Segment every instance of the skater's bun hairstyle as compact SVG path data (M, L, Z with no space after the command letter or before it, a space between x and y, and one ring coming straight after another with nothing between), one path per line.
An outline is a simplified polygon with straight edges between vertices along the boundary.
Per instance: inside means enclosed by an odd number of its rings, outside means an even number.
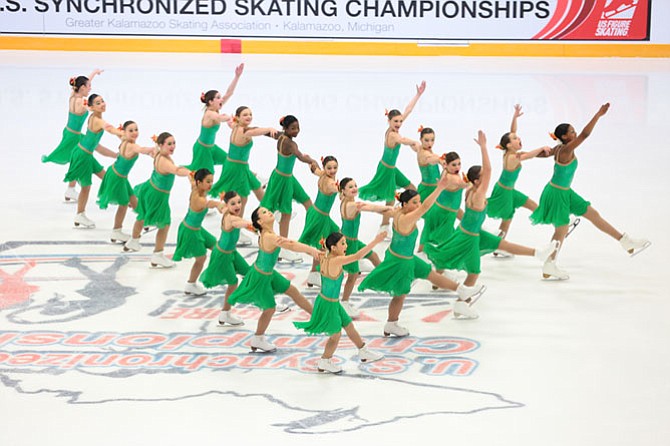
M402 114L399 110L395 109L392 109L386 113L388 120L390 120L397 116L402 115Z
M476 165L470 167L466 175L468 181L473 183L476 180L480 178L480 175L482 166L478 165Z
M282 127L282 128L286 129L293 123L298 121L298 120L295 116L291 115L287 115L280 118L279 123Z
M345 177L340 181L338 186L340 192L343 192L346 186L349 182L353 181L353 178L347 177Z
M80 87L85 85L88 83L89 79L85 76L76 76L78 77L74 77L70 78L69 83L72 87L75 92L78 92Z
M434 130L432 128L428 127L420 127L419 129L420 137L422 137L427 134L435 134Z
M499 148L505 151L507 150L507 146L511 141L510 134L511 136L512 132L508 132L503 135L502 136L499 143Z
M156 139L156 143L159 145L163 145L167 139L173 136L171 133L167 132L161 132Z
M205 93L202 93L200 97L201 102L205 104L206 107L214 98L215 98L219 91L215 90L210 90Z
M401 204L403 206L409 202L412 198L418 195L418 191L414 190L407 189L401 193L397 198L398 200Z
M88 97L87 102L87 103L89 107L92 106L95 99L101 95L96 94L92 94Z
M229 191L226 191L222 198L225 203L227 203L233 198L240 195L235 191L231 191L233 190Z
M258 207L252 212L251 217L252 224L255 229L260 233L262 232L262 227L259 221L260 219L260 215L259 213L260 207Z
M126 128L132 124L136 124L135 121L129 120L125 122L124 122L122 126L122 129L124 130L128 129Z
M207 176L212 175L212 173L209 169L205 168L200 168L202 169L197 170L194 175L194 180L197 182L202 182Z
M460 159L460 156L458 154L458 153L452 151L445 154L444 157L445 162L448 164L455 160Z
M244 110L250 108L247 106L240 106L236 109L235 113L235 117L239 117Z
M558 125L555 129L553 133L556 138L561 142L563 142L563 136L565 136L568 132L570 126L571 125L567 123L563 123Z
M323 168L325 169L325 167L329 162L333 161L337 163L338 163L337 159L333 156L330 155L323 157L322 156L321 160Z
M332 232L325 240L325 247L328 252L330 252L333 246L335 246L344 236L342 233L338 232Z

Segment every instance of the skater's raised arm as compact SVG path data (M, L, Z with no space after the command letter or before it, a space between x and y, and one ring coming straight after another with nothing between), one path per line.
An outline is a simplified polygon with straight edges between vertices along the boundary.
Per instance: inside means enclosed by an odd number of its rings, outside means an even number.
M510 128L510 132L512 133L516 133L517 131L517 120L521 115L522 117L523 113L520 108L522 108L520 104L515 104L514 108L514 112Z
M426 86L426 82L422 81L419 85L416 86L416 93L414 97L410 101L406 107L402 115L402 120L406 120L409 115L413 110L416 104L421 96L425 91Z

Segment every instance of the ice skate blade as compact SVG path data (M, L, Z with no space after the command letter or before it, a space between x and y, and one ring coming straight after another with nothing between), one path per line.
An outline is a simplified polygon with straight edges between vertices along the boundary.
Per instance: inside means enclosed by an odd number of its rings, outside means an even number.
M324 369L317 368L318 372L321 373L339 374L342 374L343 372L343 370L340 370L335 372L331 372Z
M244 321L241 321L241 322L237 324L234 324L227 322L216 321L218 322L218 326L222 327L225 326L237 327L244 326Z
M581 220L580 218L576 218L570 225L565 237L567 238L576 228L579 224Z
M85 225L80 223L74 222L74 227L77 229L95 229L95 224L91 225Z
M407 334L399 335L394 333L390 333L385 331L383 333L384 337L405 337L409 336L409 331Z
M252 353L256 353L257 351L260 353L272 353L277 351L277 349L275 348L268 350L264 350L258 347L251 347L251 351Z
M647 241L641 248L636 251L633 249L626 251L630 254L629 255L631 258L637 255L646 249L650 246L651 246L651 242L649 241Z
M285 259L280 257L279 256L278 261L279 263L286 264L294 264L303 263L303 259L302 258L294 260Z
M475 320L479 318L479 315L474 316L470 316L455 312L453 314L453 319L458 320Z
M166 266L154 263L150 263L151 267L155 269L170 269L175 267L177 265L174 265ZM205 294L203 294L198 294L195 296L201 296ZM185 293L188 294L190 293Z
M569 280L569 276L556 276L544 273L542 275L544 281L562 281Z

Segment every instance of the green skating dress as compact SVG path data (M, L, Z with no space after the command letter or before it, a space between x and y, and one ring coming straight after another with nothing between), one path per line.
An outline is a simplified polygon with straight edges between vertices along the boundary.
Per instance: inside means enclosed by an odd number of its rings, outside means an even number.
M456 218L462 201L463 189L453 191L445 190L441 192L434 204L424 216L424 226L421 234L420 243L423 245L431 243L437 244L445 240L452 235L454 231Z
M193 158L191 164L186 167L190 170L195 171L205 168L214 174L214 165L224 165L227 158L227 153L217 145L215 143L216 134L221 125L220 123L210 127L201 126L200 136L193 147Z
M72 151L68 172L65 174L64 182L77 181L82 187L91 186L92 182L92 175L102 171L103 167L95 158L93 154L101 139L104 133L104 128L98 132L94 132L87 128L87 132L77 145L76 149Z
M161 174L156 169L156 165L160 155L157 155L154 161L154 170L149 180L134 187L134 192L138 199L138 205L136 209L137 216L137 220L142 221L145 226L155 226L160 229L171 224L171 213L169 205L169 199L171 188L173 187L175 176L174 174Z
M229 303L232 305L239 303L251 304L263 310L276 307L274 295L285 293L291 285L290 281L273 269L278 259L280 249L278 246L273 252L266 252L261 248L262 240L259 244L259 249L257 259L244 277L238 288L233 292L229 298Z
M337 194L335 193L328 195L319 190L313 206L308 209L303 231L298 241L321 250L320 240L327 237L334 232L338 232L339 228L336 223L332 220L329 214Z
M206 288L212 288L221 285L236 285L238 281L237 275L246 275L250 267L236 249L236 245L239 238L240 228L234 228L230 231L226 231L222 229L220 237L215 247L212 251L208 265L201 275L200 280Z
M571 162L566 165L555 162L554 167L554 172L551 180L545 187L542 193L538 207L530 216L532 224L551 224L556 227L561 226L568 225L570 220L570 213L579 216L585 214L590 203L584 199L571 189L571 184L578 165L577 159L575 157Z
M346 237L347 246L346 255L354 254L367 245L359 240L358 237L361 216L360 212L352 219L347 219L344 212L341 213L342 222L341 233ZM343 265L343 270L349 273L360 273L359 261L355 261L355 262ZM366 255L365 258L369 258L373 253L372 251Z
M382 201L389 202L395 200L395 191L399 188L405 188L412 182L395 166L400 150L401 144L397 144L394 148L385 147L382 159L378 164L375 175L369 183L359 189L359 195L362 199L372 201Z
M250 170L248 161L251 149L254 141L250 141L249 143L243 146L237 146L231 142L229 146L228 158L224 169L219 180L214 184L210 192L210 196L217 196L221 193L227 191L235 191L242 197L248 197L252 190L260 189L261 183Z
M466 207L461 223L451 236L437 245L427 244L424 249L428 257L438 269L448 269L463 270L470 274L477 274L481 273L480 262L481 256L497 250L502 239L486 231L481 231L481 226L486 216L486 209L479 211Z
M419 169L421 173L421 181L416 191L419 193L422 202L437 188L437 184L440 177L440 173L439 166L436 164L432 165L431 164L423 166L419 165Z
M128 175L140 155L136 154L133 158L128 159L119 154L118 158L106 173L102 180L98 194L98 204L101 209L106 209L110 203L122 206L127 206L130 201L130 197L134 195L133 190L128 180Z
M492 218L499 218L505 220L512 219L516 210L525 204L528 199L528 196L515 189L515 184L521 170L521 164L516 169L511 171L503 169L500 177L494 188L491 196L488 200L487 215Z
M66 126L63 130L61 140L58 146L48 155L42 155L42 163L51 162L62 165L69 163L73 152L82 137L81 131L88 115L88 111L85 111L83 114L79 115L69 112Z
M293 169L297 158L294 154L288 155L284 155L278 151L276 167L272 173L266 188L265 195L260 205L273 212L278 211L284 214L290 214L292 211L292 199L301 204L308 201L309 197L295 177L293 175Z
M342 328L348 326L352 321L340 303L339 298L342 280L343 281L344 273L342 272L337 278L333 278L321 273L321 290L315 301L313 311L309 321L305 322L293 322L295 327L303 330L309 334L330 336L341 332ZM325 270L322 265L321 271Z
M399 296L409 294L413 280L419 278L426 279L431 271L431 266L413 254L419 231L416 227L407 235L398 232L394 224L392 229L393 233L391 243L385 254L384 260L361 282L358 288L359 291L370 289L375 291L388 293L392 296Z
M186 216L179 226L176 247L173 257L173 261L179 261L185 258L191 258L200 257L206 255L208 249L212 249L217 242L215 237L202 227L202 222L207 213L208 209L206 208L198 212L189 209Z

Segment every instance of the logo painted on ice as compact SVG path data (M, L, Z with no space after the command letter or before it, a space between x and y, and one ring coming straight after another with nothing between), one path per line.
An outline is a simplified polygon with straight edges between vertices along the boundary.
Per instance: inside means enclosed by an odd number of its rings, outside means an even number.
M131 297L150 292L125 285L121 279L139 256L57 254L49 256L0 256L0 313L10 324L0 335L0 382L5 386L25 395L48 394L63 397L70 404L100 404L113 401L176 401L216 394L229 398L261 398L267 403L288 413L290 421L273 425L290 434L317 434L350 431L430 415L468 414L493 409L509 409L523 407L522 403L511 401L496 393L443 385L444 379L472 376L479 364L467 355L479 349L479 343L473 339L445 336L368 339L368 346L385 354L385 360L361 365L334 379L348 392L336 392L321 401L306 400L303 395L323 395L322 379L302 379L300 393L290 386L276 386L276 380L265 382L265 374L299 373L307 377L316 375L316 365L327 338L294 333L269 336L279 350L272 354L250 354L248 344L253 334L251 330L229 329L216 333L206 331L216 318L223 298L223 291L213 290L207 298L187 298L177 289L163 292L166 299L147 313L148 321L200 320L195 332L105 331L104 324L99 331L55 329L45 324L79 323L127 305L131 312L140 300ZM429 294L409 296L407 305L440 309L422 319L426 323L437 323L450 312L443 309L444 297ZM388 306L388 298L365 293L362 297L363 320L374 321L374 311ZM380 405L376 398L383 393L397 395L401 400L422 401L420 405ZM341 362L347 361L356 348L343 338L335 358ZM235 311L247 321L257 319L259 311L251 307ZM157 390L155 394L131 384L149 377ZM281 319L304 320L305 313L294 311L277 316ZM125 379L123 386L107 386L100 380ZM229 379L207 380L211 373L228 373ZM0 252L14 249L16 245L7 244L0 246ZM98 327L109 319L98 317L93 322ZM70 282L84 282L84 286L75 289ZM26 330L27 326L43 326L43 330ZM358 395L354 405L346 395Z

